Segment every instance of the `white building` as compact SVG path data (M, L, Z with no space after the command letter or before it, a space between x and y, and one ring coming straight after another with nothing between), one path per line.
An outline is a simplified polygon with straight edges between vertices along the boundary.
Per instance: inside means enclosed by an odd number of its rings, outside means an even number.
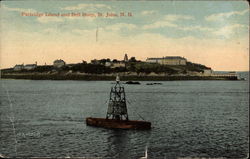
M114 62L116 63L112 63L111 68L124 67L125 67L125 63L123 62Z
M187 61L184 57L176 56L165 56L167 57L159 58L148 58L147 57L146 62L151 63L158 63L164 65L186 65Z
M148 58L147 57L146 62L151 63L161 63L162 58Z
M36 68L37 66L37 62L34 64L26 64L24 67L25 70L32 70Z
M113 64L110 62L106 61L105 64L106 67L109 67Z
M66 65L66 64L63 60L59 59L60 60L56 60L53 62L53 66L59 68L60 68Z
M24 69L24 65L22 64L20 65L15 65L14 67L14 71L19 71Z
M209 76L213 75L213 70L211 69L204 69L203 75L205 76Z

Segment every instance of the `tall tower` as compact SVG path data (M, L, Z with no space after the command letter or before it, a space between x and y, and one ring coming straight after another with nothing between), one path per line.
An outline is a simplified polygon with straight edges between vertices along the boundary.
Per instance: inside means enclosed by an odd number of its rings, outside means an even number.
M120 85L119 75L118 77L117 75L116 82L115 86L111 87L110 97L108 107L107 116L106 114L106 119L124 120L128 120L128 116L126 102L126 98L125 94L124 87Z
M128 57L126 53L124 57L124 62L128 62Z

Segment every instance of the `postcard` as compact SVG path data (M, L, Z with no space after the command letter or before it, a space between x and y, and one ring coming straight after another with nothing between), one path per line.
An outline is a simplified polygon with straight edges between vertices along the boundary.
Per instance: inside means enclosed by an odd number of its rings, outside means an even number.
M105 1L84 1L80 0L68 1L63 0L37 1L22 0L18 1L5 0L1 2L1 22L0 67L1 71L0 108L0 158L109 158L120 159L143 158L163 159L212 158L248 158L249 152L249 3L245 1Z

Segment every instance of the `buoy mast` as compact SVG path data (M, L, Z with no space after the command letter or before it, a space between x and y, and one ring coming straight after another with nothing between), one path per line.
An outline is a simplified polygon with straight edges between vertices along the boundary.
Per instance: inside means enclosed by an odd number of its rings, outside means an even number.
M111 87L109 102L108 107L106 118L107 119L124 120L129 120L128 117L128 115L126 101L125 91L123 86L121 86L119 76L116 77L116 82L115 86Z

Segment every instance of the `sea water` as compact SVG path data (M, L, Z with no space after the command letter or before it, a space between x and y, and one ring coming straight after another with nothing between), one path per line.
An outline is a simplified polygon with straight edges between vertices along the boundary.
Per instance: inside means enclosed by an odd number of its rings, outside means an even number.
M207 157L206 158L222 157L233 158L242 158L247 156L249 149L248 145L249 127L248 123L249 105L249 78L245 81L163 81L161 85L145 85L155 81L145 81L138 85L128 85L124 84L127 100L128 113L131 120L144 120L152 122L152 129L144 131L130 130L116 130L86 126L85 117L106 117L107 104L112 81L62 81L40 80L1 80L0 93L0 154L5 156L52 157L91 157L114 158L138 158L144 155L145 147L147 147L148 157L153 158Z

